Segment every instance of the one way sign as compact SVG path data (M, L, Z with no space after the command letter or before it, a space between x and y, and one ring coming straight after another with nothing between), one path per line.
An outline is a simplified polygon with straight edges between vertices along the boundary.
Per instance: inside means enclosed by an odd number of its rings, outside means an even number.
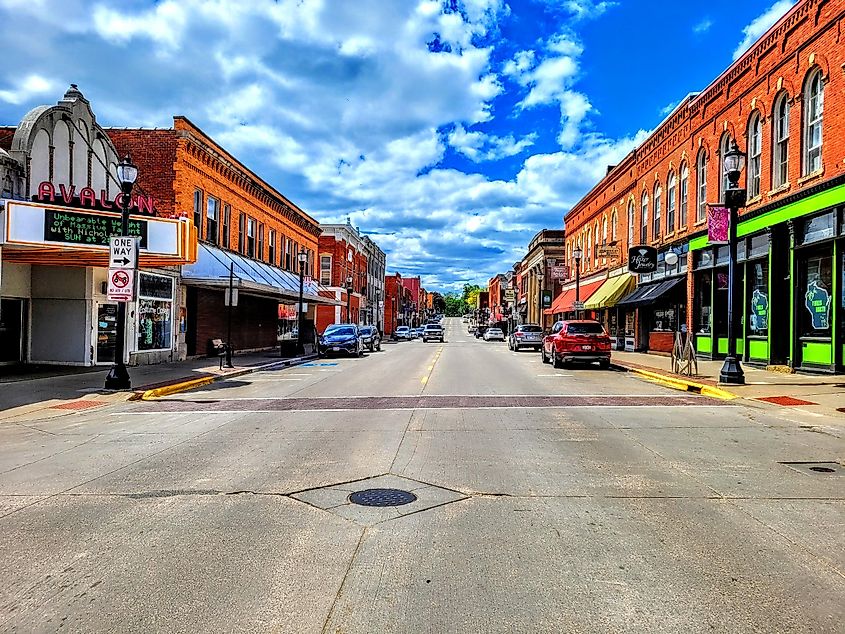
M109 268L133 269L137 268L138 239L134 237L130 237L110 236L110 261Z

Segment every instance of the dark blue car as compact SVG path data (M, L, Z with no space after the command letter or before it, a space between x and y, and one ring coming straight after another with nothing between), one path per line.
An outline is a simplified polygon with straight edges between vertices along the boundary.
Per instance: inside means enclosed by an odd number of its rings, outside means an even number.
M332 324L326 328L319 340L318 351L320 355L324 355L344 353L349 355L358 357L362 356L364 347L361 334L357 325L353 324Z

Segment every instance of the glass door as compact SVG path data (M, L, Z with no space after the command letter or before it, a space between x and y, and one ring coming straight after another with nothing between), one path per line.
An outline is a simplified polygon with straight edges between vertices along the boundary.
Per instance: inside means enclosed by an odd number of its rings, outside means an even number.
M98 303L96 312L97 316L97 321L95 325L96 338L94 347L95 353L94 364L112 364L115 360L115 352L117 332L117 318L118 308L117 304L109 303Z
M1 299L0 304L0 365L20 363L23 361L24 309L24 300L16 299Z

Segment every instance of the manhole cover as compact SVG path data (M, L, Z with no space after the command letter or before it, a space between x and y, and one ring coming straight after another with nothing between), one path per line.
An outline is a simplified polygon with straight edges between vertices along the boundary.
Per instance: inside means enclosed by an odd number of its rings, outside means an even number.
M398 489L384 488L374 488L355 492L350 495L349 499L352 503L365 506L376 507L388 507L405 505L417 500L417 496L410 492Z

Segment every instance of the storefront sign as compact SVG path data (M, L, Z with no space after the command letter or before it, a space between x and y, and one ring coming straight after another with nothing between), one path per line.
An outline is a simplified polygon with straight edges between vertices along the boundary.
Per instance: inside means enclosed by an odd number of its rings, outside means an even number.
M729 240L730 212L728 208L724 207L709 207L707 215L708 240L709 244L727 244Z
M597 257L601 258L605 258L618 259L621 253L619 247L613 246L608 246L600 245L596 247L596 253Z
M278 320L296 320L298 316L296 310L297 307L296 304L284 304L280 303L278 306Z
M821 283L819 280L811 280L807 286L807 291L805 295L805 306L810 313L812 322L813 329L818 330L828 330L830 327L830 321L829 317L830 313L831 298L830 294Z
M68 211L63 211L47 208L44 215L44 230L43 235L45 242L50 242L104 246L109 245L110 236L121 234L121 217L106 216ZM136 220L130 220L129 227L129 235L140 238L142 248L146 248L148 230L146 221Z
M759 289L754 289L751 299L750 326L751 330L756 332L768 330L768 320L769 304L767 294Z
M131 269L109 269L108 277L107 296L110 301L127 302L134 300L134 284L135 272Z
M509 288L504 290L504 298L506 302L513 303L515 300L515 289L511 288Z
M629 249L628 256L628 268L629 272L638 274L643 273L649 273L654 272L657 268L657 252L656 248L645 246L635 246Z
M102 190L98 193L93 189L89 187L82 188L77 192L75 184L68 187L62 183L57 188L53 183L45 181L40 183L36 194L31 197L34 202L48 203L54 205L101 210L120 211L122 207L123 194L119 191L112 199L108 199L106 190ZM154 197L150 196L132 195L130 205L130 211L141 214L155 215Z
M551 278L557 280L561 280L568 279L569 275L569 267L563 264L556 264L551 267Z

